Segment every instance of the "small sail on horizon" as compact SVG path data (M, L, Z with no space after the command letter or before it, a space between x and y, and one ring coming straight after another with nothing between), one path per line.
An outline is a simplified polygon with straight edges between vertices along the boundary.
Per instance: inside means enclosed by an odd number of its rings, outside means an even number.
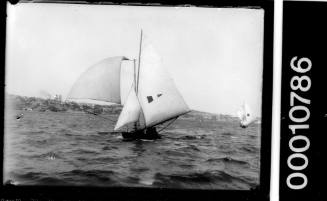
M239 116L240 122L240 126L244 128L248 126L255 121L255 118L249 106L244 102L242 106L238 112L237 113L238 118Z

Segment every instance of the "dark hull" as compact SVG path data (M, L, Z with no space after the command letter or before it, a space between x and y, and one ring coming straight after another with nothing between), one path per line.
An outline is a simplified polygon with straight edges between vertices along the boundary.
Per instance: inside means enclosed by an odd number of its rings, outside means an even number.
M127 140L135 140L139 139L152 140L159 139L162 137L156 132L151 132L153 133L146 132L148 133L140 132L122 132L122 137Z

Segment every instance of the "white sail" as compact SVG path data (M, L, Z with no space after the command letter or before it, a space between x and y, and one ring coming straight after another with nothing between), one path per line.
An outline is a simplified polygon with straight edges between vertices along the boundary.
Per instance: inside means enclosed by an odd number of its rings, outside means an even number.
M141 46L141 50L138 87L138 93L137 95L142 109L144 114L146 127L149 127L186 113L190 111L183 98L177 89L173 81L165 70L165 69L161 67L161 60L147 37L143 37Z
M121 101L121 105L124 105L130 92L131 86L133 85L134 81L134 64L133 60L128 60L130 61L126 61L122 62L121 67L120 85Z
M253 114L249 106L245 103L244 103L240 111L238 111L238 115L240 119L241 126L246 127L255 121L254 115Z
M123 108L121 112L117 122L115 126L114 130L117 130L128 124L133 123L139 121L139 120L141 113L141 108L134 89L134 84L126 100ZM138 129L140 129L139 126Z
M241 109L237 111L237 116L241 121L244 115L244 111L241 107Z
M121 57L110 57L103 60L91 67L85 72L80 76L73 86L66 99L89 99L93 100L104 101L114 103L121 104L120 84L121 64L122 60L127 60L127 58L119 56Z

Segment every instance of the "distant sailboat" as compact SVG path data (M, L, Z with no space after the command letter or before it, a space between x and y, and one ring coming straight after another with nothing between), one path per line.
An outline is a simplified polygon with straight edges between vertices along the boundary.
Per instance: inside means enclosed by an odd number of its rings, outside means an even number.
M190 111L190 110L177 89L169 75L160 65L161 59L148 39L144 37L141 30L141 36L138 63L137 66L134 58L133 82L124 104L122 103L121 96L121 66L122 62L129 59L123 56L115 57L111 57L103 60L90 68L80 76L73 86L68 96L68 99L88 99L108 102L123 105L123 108L114 128L114 132L120 130L124 138L140 139L152 139L160 137L156 130L156 126L168 121L176 119L180 116ZM123 129L131 128L126 133Z
M238 118L239 116L240 121L240 125L242 128L246 128L247 127L256 120L255 119L255 118L249 106L247 105L249 104L244 103L243 104L240 109L237 113Z

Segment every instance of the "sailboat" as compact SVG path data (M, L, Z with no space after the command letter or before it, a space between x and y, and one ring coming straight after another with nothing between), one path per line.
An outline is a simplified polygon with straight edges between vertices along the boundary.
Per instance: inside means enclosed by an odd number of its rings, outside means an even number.
M255 118L249 106L244 102L240 109L237 113L237 115L240 120L240 127L245 128L249 126L249 125L255 121Z
M161 65L161 59L154 47L148 38L144 36L141 29L141 33L138 60L134 59L129 59L124 56L110 57L103 60L91 67L79 77L72 87L67 97L69 99L88 99L124 105L113 130L122 134L123 138L132 139L156 139L161 137L156 130L156 127L165 123L171 123L180 116L189 112L190 110L168 73ZM133 81L126 99L123 104L121 97L121 66L124 61L133 61Z

